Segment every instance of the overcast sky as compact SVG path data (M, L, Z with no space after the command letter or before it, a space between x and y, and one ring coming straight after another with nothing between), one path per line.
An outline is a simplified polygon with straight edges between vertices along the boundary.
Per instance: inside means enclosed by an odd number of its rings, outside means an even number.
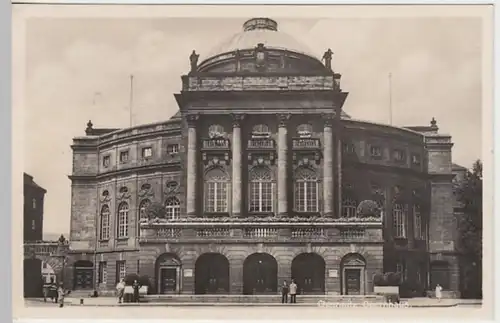
M30 19L27 24L26 53L27 65L25 127L25 171L34 176L35 181L47 189L44 218L44 232L68 234L69 230L71 190L68 176L72 170L72 137L84 135L87 120L91 119L96 127L128 127L129 74L135 75L135 103L134 124L150 123L169 119L178 109L172 93L180 92L181 84L180 76L189 70L189 55L194 48L203 60L208 52L219 43L242 29L243 19L200 19L196 18L138 19L39 19ZM354 118L385 123L389 121L388 105L389 97L388 74L392 73L393 124L398 125L428 125L432 117L436 118L440 131L451 134L454 142L453 161L468 167L481 155L481 20L474 18L379 18L303 20L277 19L280 31L293 35L319 56L329 47L334 51L333 67L342 77L341 88L349 94L343 109Z

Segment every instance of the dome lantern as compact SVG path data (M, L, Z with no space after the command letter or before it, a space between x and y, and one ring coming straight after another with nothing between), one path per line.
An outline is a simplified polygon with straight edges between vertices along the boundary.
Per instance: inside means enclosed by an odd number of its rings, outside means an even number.
M244 32L255 30L265 30L276 31L278 30L278 26L277 22L269 18L253 18L243 23L243 28Z

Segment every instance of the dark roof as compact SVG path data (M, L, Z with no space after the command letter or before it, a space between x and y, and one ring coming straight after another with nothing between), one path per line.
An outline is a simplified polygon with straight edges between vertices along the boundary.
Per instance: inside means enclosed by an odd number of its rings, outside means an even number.
M33 176L28 174L24 172L24 184L25 186L29 186L37 188L45 192L46 192L46 189L45 189L39 185L33 180Z
M452 164L452 170L456 170L459 171L463 170L463 171L467 170L467 168L457 164L453 163Z

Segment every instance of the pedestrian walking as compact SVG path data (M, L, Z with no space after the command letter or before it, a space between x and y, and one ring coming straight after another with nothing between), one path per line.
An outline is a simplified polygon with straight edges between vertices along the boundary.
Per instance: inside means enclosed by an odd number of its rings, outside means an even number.
M290 285L289 286L290 299L290 303L296 303L297 285L293 279Z
M117 293L118 303L122 303L123 295L124 297L125 283L123 278L117 283L116 287Z
M59 306L61 309L64 305L65 291L63 287L63 284L61 283L57 291L57 294Z
M288 281L284 281L281 289L282 297L282 303L288 303L288 298L289 288L287 282Z
M438 300L438 302L440 302L442 297L442 287L438 284L437 283L435 290L435 295Z
M55 303L57 303L58 297L58 288L56 283L53 277L49 280L51 281L49 285L49 291L50 299Z
M134 280L132 287L133 287L133 302L139 302L139 292L140 286L137 280Z
M48 282L44 279L43 284L43 299L45 303L48 300L46 299L50 297L50 283Z

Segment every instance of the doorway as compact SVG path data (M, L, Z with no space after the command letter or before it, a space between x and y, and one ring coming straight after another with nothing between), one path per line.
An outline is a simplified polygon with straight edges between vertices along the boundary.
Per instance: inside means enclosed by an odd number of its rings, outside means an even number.
M156 265L156 289L159 294L176 294L180 293L181 285L181 270L182 266L180 261L175 254L167 253L157 258Z
M178 275L177 268L175 267L161 267L159 277L160 275L159 284L160 282L159 290L160 294L164 294L173 293L177 292L178 278L177 280Z
M347 268L345 270L345 294L348 295L360 295L361 293L361 270L359 269Z
M254 253L246 258L243 265L243 292L245 295L258 294L273 294L277 293L277 263L274 257L266 253Z
M198 258L195 265L195 294L229 294L229 261L224 255L217 253L205 253Z
M343 257L341 261L341 295L366 295L366 278L365 280L366 272L366 263L363 257L360 254L352 253Z

